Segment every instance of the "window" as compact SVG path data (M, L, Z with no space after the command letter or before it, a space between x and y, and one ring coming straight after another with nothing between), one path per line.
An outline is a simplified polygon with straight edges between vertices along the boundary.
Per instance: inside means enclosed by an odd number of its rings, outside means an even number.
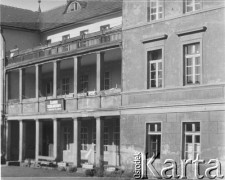
M100 26L100 31L104 31L105 30L110 29L110 24L106 24L108 25L104 25Z
M163 75L162 77L163 72L162 67L162 49L158 49L160 50L156 50L150 51L148 53L148 71L148 88L160 88L162 87Z
M104 90L106 90L110 89L110 73L109 72L105 72L104 75Z
M81 8L80 4L76 2L72 2L68 7L67 9L67 13L75 11L82 9Z
M185 75L185 85L196 84L200 84L201 82L201 70L200 53L200 43L195 43L193 44L185 45L184 48L185 55L184 60L185 65L184 69Z
M64 41L64 42L70 38L70 35L69 34L67 35L62 36L62 41Z
M148 23L150 21L159 20L157 19L162 19L163 17L163 0L148 0L147 9L148 16L147 14Z
M81 150L87 150L88 136L88 131L87 127L81 127Z
M71 142L72 144L71 136L72 138L71 131L72 133L71 128L72 127L64 127L64 150L70 150L71 149L70 144Z
M46 44L49 45L51 44L51 39L47 39L49 40L46 40Z
M63 95L68 94L69 94L70 84L70 79L68 78L63 78L62 81L62 93Z
M185 11L186 13L194 11L201 9L201 0L185 0L184 4L185 3L184 7L185 5Z
M46 96L51 96L53 93L53 82L52 81L48 81L47 83L46 81Z
M82 75L81 78L81 91L83 92L87 92L88 90L88 75Z
M114 145L117 145L118 147L120 140L120 126L119 121L117 118L114 122L113 133L113 139Z
M95 124L92 124L92 142L94 145L94 151L96 151L96 128Z
M108 126L104 125L104 151L108 151L108 146L106 145L109 145L109 130Z
M160 158L161 142L161 123L150 123L148 124L147 125L147 147L146 145L147 149L147 157L149 158L153 156L154 153L158 159Z
M192 160L196 158L197 154L200 154L200 123L198 122L192 123L194 122L187 122L189 123L184 123L183 127L184 131L184 148L183 146L184 154L184 159L192 159Z

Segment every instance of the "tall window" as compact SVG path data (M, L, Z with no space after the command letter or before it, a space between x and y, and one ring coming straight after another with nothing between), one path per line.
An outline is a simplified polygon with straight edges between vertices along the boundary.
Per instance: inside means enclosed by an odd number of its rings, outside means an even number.
M110 73L109 72L105 72L104 75L104 89L106 90L110 89Z
M62 93L63 95L68 94L69 94L70 83L70 79L68 78L63 78L62 81Z
M46 84L46 96L52 96L53 92L53 83L50 79L50 81L47 81Z
M118 146L120 142L120 124L118 119L117 118L114 122L113 133L113 140L114 144Z
M158 49L160 50L156 50L150 51L148 53L148 64L149 62L148 69L148 88L161 88L162 86L163 77L162 76L163 71L162 68L162 49Z
M72 137L71 132L71 127L64 127L64 150L70 150L71 146L70 148L70 143L72 143L72 139L71 141Z
M159 20L157 19L162 19L163 17L163 0L148 0L147 11L148 15L147 16L148 22L150 21Z
M92 142L94 145L94 151L96 151L96 128L95 124L93 124L92 129Z
M184 69L185 75L185 83L186 85L191 84L200 84L201 82L201 71L200 54L200 43L195 43L193 44L186 45L184 46L185 58L184 56L185 62L185 71Z
M185 2L185 11L186 13L189 12L195 11L201 9L201 0L185 0L184 4Z
M104 151L108 151L109 139L109 130L108 126L104 125Z
M147 157L149 158L153 156L154 153L156 156L156 158L160 158L161 144L161 123L151 123L147 124Z
M199 155L200 153L200 123L198 122L192 123L194 122L183 123L184 135L184 159L195 159L198 153Z
M87 150L88 138L88 131L87 127L81 127L81 150Z
M87 92L88 90L88 75L82 75L81 78L81 91L83 92Z

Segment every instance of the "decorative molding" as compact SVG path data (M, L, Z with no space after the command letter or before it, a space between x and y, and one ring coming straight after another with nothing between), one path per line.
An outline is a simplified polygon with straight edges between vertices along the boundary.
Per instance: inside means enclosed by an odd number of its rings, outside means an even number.
M154 36L143 39L142 42L144 44L150 42L157 41L165 39L167 39L168 35L167 34L163 34L163 35Z
M202 32L206 31L207 29L207 27L205 26L201 26L203 27L197 27L189 29L181 30L176 32L176 33L178 36L182 36L195 33Z

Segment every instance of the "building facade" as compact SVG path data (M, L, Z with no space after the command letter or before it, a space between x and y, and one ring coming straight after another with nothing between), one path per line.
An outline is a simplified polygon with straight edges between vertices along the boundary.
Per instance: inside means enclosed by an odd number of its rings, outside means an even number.
M4 83L5 90L3 127L5 127L7 161L22 161L26 159L62 161L79 166L85 163L93 164L97 166L114 166L129 169L133 168L134 153L141 152L148 158L156 154L155 166L157 170L162 169L164 161L169 158L175 160L180 168L180 159L195 159L198 155L207 162L211 159L218 158L221 163L224 175L225 159L225 108L224 103L225 73L224 68L225 46L224 1L190 0L169 1L165 0L126 1L85 1L70 1L64 6L44 12L34 12L6 6L0 6L3 11L1 33L5 41L5 50ZM200 166L200 174L204 172L208 164ZM146 169L149 178L151 173Z

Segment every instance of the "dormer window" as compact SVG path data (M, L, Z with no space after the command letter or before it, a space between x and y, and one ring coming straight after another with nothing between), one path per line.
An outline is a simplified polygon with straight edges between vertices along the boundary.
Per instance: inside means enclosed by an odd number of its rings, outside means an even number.
M81 8L80 4L77 2L73 2L68 6L67 11L67 13L75 11L82 9Z

